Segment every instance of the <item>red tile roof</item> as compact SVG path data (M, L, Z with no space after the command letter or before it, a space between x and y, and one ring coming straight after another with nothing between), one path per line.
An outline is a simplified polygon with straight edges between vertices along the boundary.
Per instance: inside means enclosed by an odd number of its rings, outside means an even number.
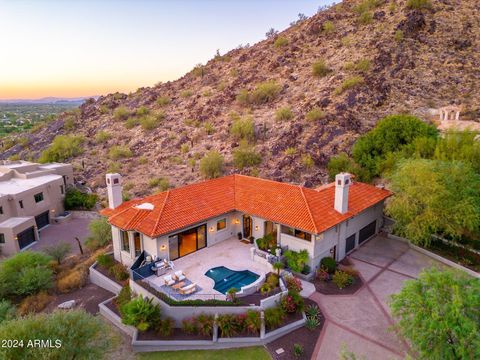
M353 182L349 189L349 207L347 213L341 214L334 209L334 201L335 187L333 183L316 189L310 189L295 185L236 174L185 186L140 199L136 199L125 202L115 209L105 209L100 212L106 216L111 224L125 230L135 230L152 237L170 233L216 216L236 210L309 232L318 234L384 200L391 195L389 191L359 182ZM153 210L138 208L143 203L153 204Z

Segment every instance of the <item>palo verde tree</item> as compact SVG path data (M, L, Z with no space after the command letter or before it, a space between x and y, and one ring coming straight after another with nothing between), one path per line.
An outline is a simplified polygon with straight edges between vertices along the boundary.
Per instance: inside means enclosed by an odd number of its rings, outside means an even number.
M407 280L402 290L397 294L392 296L390 306L393 314L398 320L398 328L403 335L410 340L413 348L420 359L480 359L480 281L457 271L440 271L433 268L422 272L417 280Z

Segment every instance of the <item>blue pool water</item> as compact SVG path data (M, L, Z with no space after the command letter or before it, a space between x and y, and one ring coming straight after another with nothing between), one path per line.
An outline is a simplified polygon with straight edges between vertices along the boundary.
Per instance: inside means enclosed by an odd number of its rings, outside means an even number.
M259 275L252 272L248 270L238 271L234 271L223 266L210 269L204 274L213 279L215 283L214 289L224 294L226 294L229 289L234 288L239 290L244 286L251 284L259 278Z

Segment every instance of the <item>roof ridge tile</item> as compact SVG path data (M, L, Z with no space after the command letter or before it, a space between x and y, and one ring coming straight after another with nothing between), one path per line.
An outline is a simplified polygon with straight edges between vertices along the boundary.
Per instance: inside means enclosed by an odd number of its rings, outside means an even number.
M303 187L299 185L300 191L303 198L305 202L308 214L309 214L310 220L311 220L316 233L318 234L319 232L315 222L312 214L310 208L308 201L304 193L303 188Z

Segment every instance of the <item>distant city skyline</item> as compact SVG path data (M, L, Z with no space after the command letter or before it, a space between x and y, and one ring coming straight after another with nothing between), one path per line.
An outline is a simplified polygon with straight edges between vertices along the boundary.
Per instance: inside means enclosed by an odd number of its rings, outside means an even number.
M253 44L265 38L265 34L271 27L283 31L301 12L310 17L316 12L319 6L331 4L331 0L310 1L306 0L247 0L241 1L201 0L166 0L162 1L90 0L70 2L58 0L0 0L0 22L4 34L0 59L0 99L33 99L45 97L77 97L101 95L117 91L126 92L135 91L138 87L151 86L160 81L176 80L199 63L205 63L214 56L218 48L222 54L242 44Z

